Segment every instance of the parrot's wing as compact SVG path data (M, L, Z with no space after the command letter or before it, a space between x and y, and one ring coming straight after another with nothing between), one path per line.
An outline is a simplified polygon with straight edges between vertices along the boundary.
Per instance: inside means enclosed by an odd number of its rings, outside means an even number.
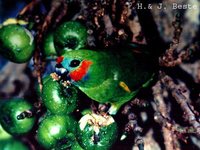
M101 103L110 103L111 105L110 110L109 108L109 113L112 115L116 114L117 112L123 104L133 98L138 93L139 89L135 91L130 91L129 87L127 86L125 82L121 81L115 81L112 79L106 79L101 85L94 87L90 88L86 88L80 87L80 90L86 94L86 95L92 99Z
M99 102L102 103L110 102L110 101L113 97L113 95L117 95L114 93L117 93L116 90L117 85L116 82L113 82L113 79L109 78L108 79L104 81L100 84L94 87L79 87L79 89L89 97L94 100Z
M130 100L135 97L138 92L139 92L141 88L144 88L149 87L149 86L153 81L155 74L153 74L151 78L141 86L141 87L134 91L130 91L130 90L126 84L126 83L121 81L120 84L121 88L130 94L125 95L127 96L120 97L116 97L117 101L116 102L112 102L111 105L111 106L108 112L110 113L108 114L114 115L116 114L119 109L120 109L122 105Z

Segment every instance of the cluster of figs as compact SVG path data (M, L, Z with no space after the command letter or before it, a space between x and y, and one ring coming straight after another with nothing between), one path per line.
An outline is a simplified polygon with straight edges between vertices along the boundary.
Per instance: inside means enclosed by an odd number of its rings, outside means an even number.
M82 113L82 117L78 118L74 116L74 112L78 109L77 103L79 99L79 90L74 86L65 86L62 80L56 80L50 75L43 77L43 87L40 92L38 84L35 89L36 93L42 100L42 105L46 108L44 113L40 116L33 115L32 113L35 108L33 104L29 100L22 98L15 98L0 100L0 150L28 150L29 146L16 139L18 139L29 134L33 134L38 143L42 148L49 150L53 149L58 150L64 150L68 149L75 150L105 150L110 149L117 138L117 125L112 116L99 114L95 113L90 110L85 111ZM29 23L23 25L18 22L14 24L3 24L0 28L0 55L6 59L15 63L26 63L32 58L35 48L35 34L31 29L27 28ZM75 50L84 48L87 42L87 28L79 22L75 21L67 21L56 28L56 30L49 32L44 38L42 52L46 58L54 58L64 54L71 50Z

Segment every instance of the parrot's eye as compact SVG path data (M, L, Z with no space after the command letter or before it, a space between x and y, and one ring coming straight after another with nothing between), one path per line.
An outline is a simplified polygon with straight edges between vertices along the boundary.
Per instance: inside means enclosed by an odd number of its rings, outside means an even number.
M79 66L80 62L79 60L72 60L69 66L71 67L75 67Z

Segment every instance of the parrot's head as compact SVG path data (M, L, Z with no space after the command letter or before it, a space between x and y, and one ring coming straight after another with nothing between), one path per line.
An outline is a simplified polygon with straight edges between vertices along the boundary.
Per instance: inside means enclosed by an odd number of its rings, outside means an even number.
M69 58L62 56L61 56L57 58L56 70L57 74L62 75L60 76L66 79L71 80L75 82L87 80L87 75L88 77L89 70L92 64L92 61L84 59L76 58Z
M87 86L89 84L95 84L95 82L97 82L96 78L97 78L99 74L100 76L99 71L101 71L101 66L100 68L99 63L101 63L102 54L94 51L88 50L74 50L68 52L62 56L58 57L56 63L57 61L56 68L56 73L61 76L62 79L71 81L73 83L79 84L83 84ZM87 85L86 84L84 83L87 83Z

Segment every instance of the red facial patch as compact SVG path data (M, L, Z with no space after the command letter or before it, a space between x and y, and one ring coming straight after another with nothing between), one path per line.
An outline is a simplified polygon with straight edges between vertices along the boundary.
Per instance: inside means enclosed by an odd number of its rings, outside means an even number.
M65 58L62 56L61 56L57 58L56 61L59 65L63 60Z
M69 74L71 79L75 80L73 81L78 81L82 79L87 73L89 68L92 63L91 61L85 60L84 60L79 68L73 71Z

